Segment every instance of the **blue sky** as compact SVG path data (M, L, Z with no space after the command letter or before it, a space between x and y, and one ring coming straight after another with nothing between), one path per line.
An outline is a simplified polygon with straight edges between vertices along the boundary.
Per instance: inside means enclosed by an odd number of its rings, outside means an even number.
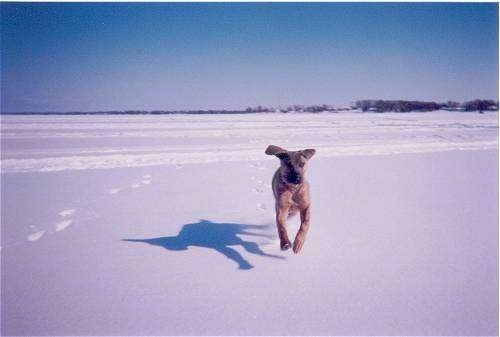
M498 3L124 3L1 3L1 77L1 112L37 111L84 111L140 109L185 109L242 108L259 105L274 106L296 104L348 104L352 101L367 98L465 101L476 98L498 99Z

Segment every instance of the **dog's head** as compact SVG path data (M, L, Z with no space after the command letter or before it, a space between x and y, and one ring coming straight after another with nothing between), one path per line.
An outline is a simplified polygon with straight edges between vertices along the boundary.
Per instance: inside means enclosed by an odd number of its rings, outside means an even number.
M280 147L273 145L269 145L265 152L266 154L270 155L274 155L280 159L281 163L282 176L288 183L295 184L300 184L303 182L307 165L308 160L315 154L316 150L314 149L308 149L296 151L288 151Z

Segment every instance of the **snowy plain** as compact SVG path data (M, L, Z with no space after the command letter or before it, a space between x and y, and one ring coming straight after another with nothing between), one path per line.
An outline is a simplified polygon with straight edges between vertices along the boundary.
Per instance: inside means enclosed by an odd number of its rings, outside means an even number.
M121 116L1 116L1 335L498 335L498 113L431 112L396 114L276 114ZM301 254L280 251L274 223L274 204L270 182L279 160L263 153L269 143L290 149L317 148L317 153L310 161L308 172L313 203L311 230ZM289 230L292 237L298 226L298 219L290 219Z

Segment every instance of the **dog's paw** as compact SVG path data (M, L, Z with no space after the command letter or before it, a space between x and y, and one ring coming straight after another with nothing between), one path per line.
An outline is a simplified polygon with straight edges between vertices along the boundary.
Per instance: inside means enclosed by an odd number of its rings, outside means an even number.
M280 243L281 249L283 251L285 251L291 248L291 242L287 241L283 242Z
M298 233L294 241L293 248L293 252L296 254L298 254L301 250L305 241L305 235L303 235L300 233Z
M293 251L296 255L297 254L301 251L303 244L303 242L299 241L295 241L293 247Z

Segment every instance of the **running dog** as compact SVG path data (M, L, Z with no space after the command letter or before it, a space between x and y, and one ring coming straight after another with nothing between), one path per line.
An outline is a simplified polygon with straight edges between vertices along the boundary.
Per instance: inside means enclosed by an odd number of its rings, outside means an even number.
M310 225L310 203L309 184L305 177L305 173L308 160L315 154L316 149L308 149L296 151L288 151L280 147L273 145L269 145L265 152L268 155L274 155L280 159L281 165L274 175L272 182L272 187L275 198L276 218L281 250L286 250L291 249L292 245L288 237L286 226L286 219L300 212L301 224L300 228L297 233L293 245L293 250L296 254L300 252L304 244Z

